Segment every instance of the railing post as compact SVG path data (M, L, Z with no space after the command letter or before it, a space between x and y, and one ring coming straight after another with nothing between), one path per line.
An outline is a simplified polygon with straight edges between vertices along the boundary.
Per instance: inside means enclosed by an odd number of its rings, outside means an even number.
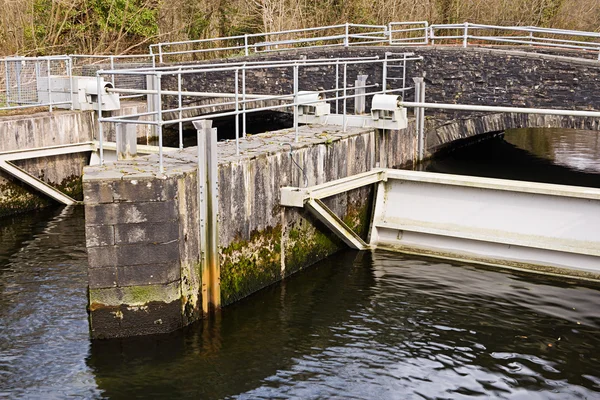
M425 21L424 33L425 37L425 45L428 45L429 41L429 30L428 23L429 22Z
M402 89L401 96L402 100L404 100L406 87L406 66L407 64L406 53L403 53L403 70L402 85Z
M236 155L238 156L240 155L239 138L239 69L236 67L234 76L235 82L235 129L236 151Z
M159 63L161 64L163 63L163 59L162 44L160 43L158 44L159 54Z
M335 96L336 97L335 104L336 109L335 113L338 114L339 112L339 58L336 58L336 69L335 88L336 89Z
M102 115L102 94L103 88L100 73L96 72L97 81L98 101L98 131L99 151L100 165L104 165L103 141L103 125L101 121Z
M342 131L346 133L347 117L347 112L346 108L347 104L347 66L348 62L344 62L344 66L343 71L344 73L343 80L343 127Z
M183 149L183 122L181 121L183 117L183 113L182 106L183 108L182 99L182 81L181 68L179 68L179 71L177 75L178 93L178 97L179 119L178 127L179 139L179 150Z
M416 107L414 111L416 119L417 148L417 161L419 162L423 161L424 155L424 108L420 107ZM415 102L420 103L424 103L425 97L425 87L424 78L420 77L417 77L413 79L415 86Z
M71 110L74 110L73 91L73 60L70 56L67 61L68 61L68 66L69 86L70 84L69 91L69 98L71 106L70 107Z
M349 47L349 23L346 23L345 26L345 32L344 47Z
M463 45L463 48L467 48L468 42L468 22L465 22L464 25Z
M245 56L249 56L248 39L248 34L244 34L244 42Z
M51 73L51 68L50 59L47 59L47 73L48 87L48 91L49 111L51 112L53 111L52 100L52 91L50 75Z
M217 148L217 131L213 129L211 120L199 120L192 123L197 130L198 140L198 200L200 235L199 252L201 256L202 296L202 307L205 314L219 309L221 305L220 284L220 271L218 249L218 171Z
M246 109L246 65L244 62L243 66L242 75L242 112L243 110L242 117L242 137L245 138L247 133Z
M383 68L382 73L382 90L383 94L386 94L387 88L387 77L388 61L388 57L391 53L386 51L384 61L382 64Z
M162 97L161 93L162 89L162 83L161 81L162 77L160 74L156 74L156 84L157 96L156 100L157 106L157 129L159 144L159 172L164 174L163 153L163 137L162 114Z
M112 54L110 57L110 69L113 70L114 70L114 57ZM111 74L111 82L113 85L114 87L115 83L115 73Z
M294 104L294 122L295 138L295 142L298 143L299 139L299 129L298 122L299 118L298 113L298 93L299 81L298 83L299 77L299 67L297 63L295 63L293 69L293 88L294 94L293 92Z
M6 103L8 107L10 104L10 79L9 64L7 60L4 60L5 71L5 75L6 95Z
M392 45L393 41L393 34L392 27L392 23L391 21L388 25L389 44L390 45Z

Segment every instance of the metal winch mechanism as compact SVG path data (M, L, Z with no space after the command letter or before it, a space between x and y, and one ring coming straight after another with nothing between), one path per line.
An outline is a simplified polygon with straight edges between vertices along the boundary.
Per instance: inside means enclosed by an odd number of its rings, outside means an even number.
M401 102L401 97L397 95L379 94L373 96L371 111L371 122L370 126L374 128L381 129L399 130L407 128L408 121L406 108L402 107Z
M326 122L325 117L331 113L331 105L326 102L324 94L317 91L299 91L297 96L298 108L298 113L299 123L308 124L321 124Z
M99 85L97 77L71 76L73 77L52 75L46 78L39 78L37 81L38 100L43 103L51 103L68 102L73 101L73 109L78 110L98 110L99 89L101 90L102 108L103 111L112 111L120 109L120 99L117 93L110 92L110 89L114 89L114 85L110 82L106 82L101 76ZM71 104L58 104L54 107L61 108L71 108Z

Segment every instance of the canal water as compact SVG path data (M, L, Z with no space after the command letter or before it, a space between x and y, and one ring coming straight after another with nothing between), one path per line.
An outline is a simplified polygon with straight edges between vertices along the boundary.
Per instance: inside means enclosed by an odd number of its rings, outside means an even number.
M0 398L190 398L272 398L457 399L470 397L520 399L600 399L600 290L594 285L484 268L381 251L370 253L345 251L223 310L219 318L199 323L169 335L121 340L91 342L88 337L86 306L86 265L83 210L79 208L50 209L0 220ZM583 152L553 164L568 181L582 174L593 176L599 156L585 156ZM516 154L530 158L533 164L545 162L552 151L542 152L509 140L511 132L495 142L515 157L509 163L531 170ZM447 158L431 165L457 173ZM461 162L456 152L447 156ZM550 136L563 134L543 132Z

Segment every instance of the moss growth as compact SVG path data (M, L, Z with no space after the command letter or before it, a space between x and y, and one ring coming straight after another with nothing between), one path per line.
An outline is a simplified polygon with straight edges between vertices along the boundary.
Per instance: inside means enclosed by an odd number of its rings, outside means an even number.
M338 251L344 245L332 233L328 232L327 228L317 223L313 224L303 219L296 226L289 230L285 248L285 263L286 265L285 272L287 276L326 257Z
M5 183L0 183L0 217L16 214L46 207L55 203L50 199L22 183L10 177ZM66 178L58 185L49 183L65 194L80 202L83 198L83 192L82 177L77 175L73 175Z
M51 200L38 195L34 190L29 188L22 184L11 179L4 183L0 183L0 217L11 215L45 207L51 204Z
M283 228L279 225L273 228L268 228L261 232L256 231L251 234L250 240L235 240L228 246L221 249L220 259L221 273L221 300L223 305L229 304L281 279L281 234Z
M73 175L64 179L63 179L61 183L55 186L59 190L63 193L72 198L78 201L83 201L83 183L81 175Z

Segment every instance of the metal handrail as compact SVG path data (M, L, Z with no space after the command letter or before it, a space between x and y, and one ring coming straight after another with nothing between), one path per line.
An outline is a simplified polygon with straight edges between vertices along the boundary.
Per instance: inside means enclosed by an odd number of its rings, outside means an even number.
M335 88L317 91L323 95L327 93L333 95L321 101L334 102L343 102L343 129L346 130L346 101L352 98L377 94L403 93L411 88L405 87L405 80L402 80L402 87L390 89L378 82L352 87L347 85L347 65L379 64L385 72L388 64L395 63L405 68L407 61L423 60L412 53L389 53L384 60L377 57L364 57L329 59L303 60L229 64L225 63L171 68L116 70L101 70L97 72L98 83L102 76L119 75L137 75L154 77L156 82L153 89L133 89L109 88L107 92L150 95L156 99L156 108L145 112L128 115L107 117L102 114L102 93L99 89L98 110L100 153L101 163L103 159L103 122L127 124L138 124L155 126L159 140L159 158L160 170L163 171L162 144L162 127L168 125L179 125L180 148L183 148L182 135L182 124L202 119L210 119L227 116L242 116L243 127L241 131L236 121L236 151L239 155L240 132L245 137L246 114L261 111L287 109L294 109L294 128L298 142L298 115L300 106L312 103L300 99L298 83L300 68L309 68L317 66L335 66ZM246 93L246 73L250 71L276 69L293 68L293 91L275 95L264 95L253 93ZM183 75L213 73L235 74L235 90L231 92L181 92L180 82ZM189 117L182 115L183 111L202 109L217 106L233 106L234 110ZM184 106L182 97L210 98L224 99L216 103ZM162 77L177 77L178 90L165 87L161 84ZM254 108L247 108L247 104L273 100L275 104L260 104ZM175 100L171 105L161 99L170 97ZM358 89L375 89L370 92L356 93ZM339 72L343 72L343 84L339 85ZM354 94L346 93L353 90Z

